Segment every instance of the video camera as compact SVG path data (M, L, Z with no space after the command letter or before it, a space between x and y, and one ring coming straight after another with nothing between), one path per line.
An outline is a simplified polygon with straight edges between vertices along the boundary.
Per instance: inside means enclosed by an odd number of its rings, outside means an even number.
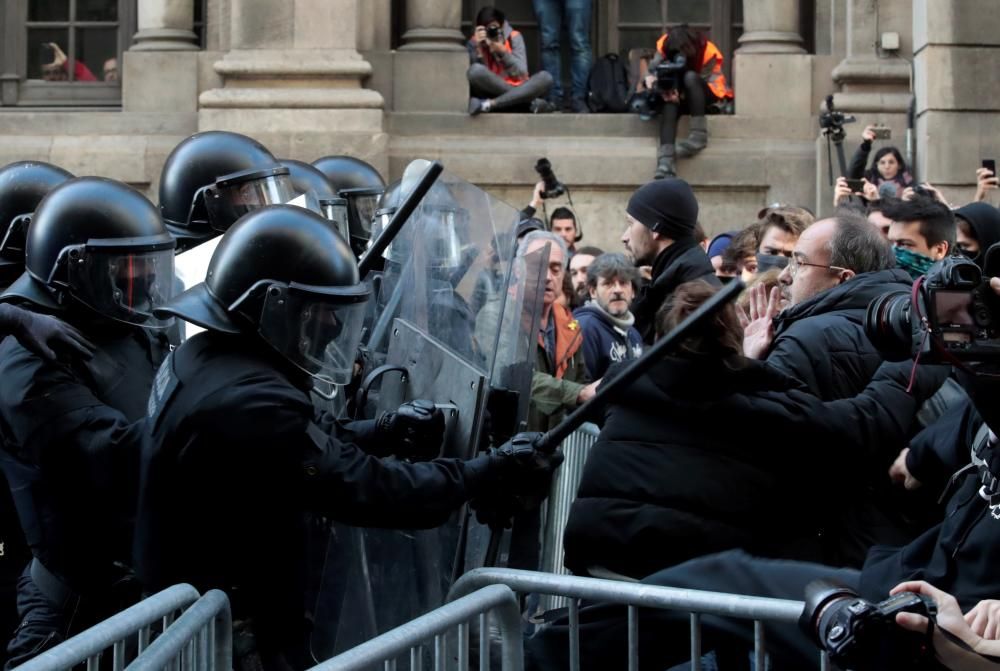
M552 169L551 163L545 157L538 159L534 168L544 183L545 190L540 194L543 199L553 198L558 197L566 193L566 188L564 184L557 179Z
M876 298L868 306L865 319L865 330L870 340L887 359L899 361L918 357L922 363L949 363L955 360L980 362L985 361L1000 361L1000 297L989 287L989 278L1000 275L1000 242L987 249L983 271L971 261L962 257L947 257L931 266L926 275L916 281L912 290L890 292Z
M645 91L636 93L629 102L630 109L639 115L644 121L659 113L664 103L662 93L678 90L682 87L684 73L687 66L687 60L683 54L677 53L671 58L662 62L655 68L654 73L656 79L654 85Z
M843 126L848 123L852 123L857 121L856 117L852 115L847 115L834 109L833 94L826 96L826 110L822 112L819 117L819 123L824 135L828 136L835 142L842 141L847 136Z
M841 668L858 671L877 670L903 670L938 669L929 637L903 630L895 624L896 614L903 612L920 614L932 620L938 611L934 602L926 596L910 592L902 592L878 603L871 603L849 588L823 580L817 580L807 585L805 606L799 620L800 627L817 645L828 653L832 662Z

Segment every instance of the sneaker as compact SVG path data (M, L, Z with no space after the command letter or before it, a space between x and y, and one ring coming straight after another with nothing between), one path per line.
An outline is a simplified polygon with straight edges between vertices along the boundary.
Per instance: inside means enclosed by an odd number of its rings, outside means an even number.
M589 107L584 99L578 98L574 98L570 103L570 109L573 113L580 114L585 114L590 113Z
M530 111L534 114L552 113L556 111L556 105L548 100L541 98L536 98L531 102Z
M489 101L478 98L472 97L469 102L468 110L468 114L473 117L485 112L488 112L490 108Z

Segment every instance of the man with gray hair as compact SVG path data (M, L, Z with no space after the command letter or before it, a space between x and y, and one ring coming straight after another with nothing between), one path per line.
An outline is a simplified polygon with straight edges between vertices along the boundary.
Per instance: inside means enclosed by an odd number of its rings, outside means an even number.
M635 319L630 310L639 278L637 269L623 254L606 253L596 257L588 267L586 275L586 287L591 300L574 312L583 333L583 351L588 373L592 379L600 379L611 364L633 359L641 355L643 348L642 337L634 326Z
M744 355L762 360L801 382L814 395L826 401L855 397L867 386L884 359L864 332L865 313L871 300L889 291L909 291L912 283L908 274L896 268L892 249L877 229L855 212L841 210L832 218L822 220L805 229L795 244L792 256L769 296L764 285L752 288L748 311L740 314L744 329ZM876 543L903 544L909 539L890 502L887 466L902 446L872 445L873 452L884 448L888 462L870 472L870 490L845 504L831 524L817 520L826 563L859 567L869 546Z

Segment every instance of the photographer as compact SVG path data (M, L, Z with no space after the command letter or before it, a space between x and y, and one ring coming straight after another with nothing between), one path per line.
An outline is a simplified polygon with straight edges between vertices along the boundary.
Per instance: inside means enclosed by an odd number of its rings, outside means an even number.
M854 179L864 178L878 189L883 183L891 182L896 192L888 195L901 196L903 189L915 183L912 175L907 171L905 162L900 151L894 146L883 147L876 152L869 170L865 170L873 142L876 138L877 127L869 124L862 133L862 142L854 155L848 168L848 177Z
M537 113L554 111L554 106L544 98L554 84L551 75L543 71L529 77L526 51L523 37L519 31L514 30L506 20L503 12L491 6L485 6L477 13L474 32L467 44L470 60L470 66L467 72L471 93L468 112L471 117L486 112L522 108Z
M709 107L722 105L733 98L733 90L728 87L722 70L723 58L721 51L701 33L693 30L685 23L671 29L657 40L656 54L649 65L645 85L650 92L658 92L662 100L660 143L654 179L676 176L675 158L692 157L706 147L708 135L706 113ZM683 112L691 115L689 137L675 146L678 119ZM675 64L680 71L676 73L676 84L664 84L663 79L657 77L657 68L662 64Z

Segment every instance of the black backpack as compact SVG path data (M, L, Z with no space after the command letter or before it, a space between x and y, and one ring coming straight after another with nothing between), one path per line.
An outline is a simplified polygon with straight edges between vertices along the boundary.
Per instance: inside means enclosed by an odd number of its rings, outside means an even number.
M624 63L618 54L610 53L597 59L592 68L589 75L589 85L588 106L594 112L619 113L627 111L627 102L630 94L628 71Z

